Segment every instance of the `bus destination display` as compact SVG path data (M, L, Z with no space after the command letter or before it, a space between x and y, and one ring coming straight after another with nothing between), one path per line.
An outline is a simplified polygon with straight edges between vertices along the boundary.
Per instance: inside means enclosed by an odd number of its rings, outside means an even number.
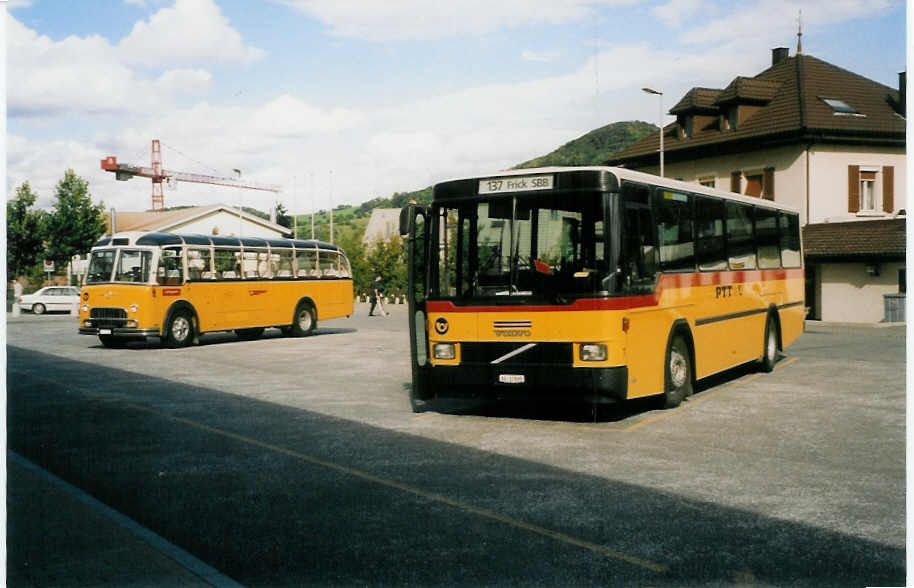
M517 176L480 180L478 194L488 194L518 192L536 190L548 190L553 188L554 175L537 175L533 176Z

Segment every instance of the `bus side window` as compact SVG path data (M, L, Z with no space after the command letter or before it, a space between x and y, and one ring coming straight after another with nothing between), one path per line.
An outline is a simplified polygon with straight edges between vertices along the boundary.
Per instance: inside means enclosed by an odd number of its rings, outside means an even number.
M756 269L756 257L753 227L752 206L736 202L727 202L727 244L729 255L729 265L731 270Z
M801 267L800 242L799 219L796 214L781 212L779 220L779 229L781 249L781 259L783 267L788 268L796 268Z
M689 194L660 189L655 192L655 211L658 230L658 237L660 253L660 269L666 271L695 271L695 248L693 226L693 197Z
M777 219L779 214L774 210L757 207L755 213L756 244L759 269L770 269L779 268L781 264L780 257Z
M623 252L625 285L634 293L652 292L656 281L659 255L656 239L656 227L653 223L649 199L650 191L646 186L625 184L622 191L623 207Z
M180 248L167 248L162 250L157 279L160 285L182 285L184 276L183 269L183 260Z
M725 207L723 201L713 198L696 196L695 215L696 249L699 267L702 271L717 271L727 269L727 262L724 237Z

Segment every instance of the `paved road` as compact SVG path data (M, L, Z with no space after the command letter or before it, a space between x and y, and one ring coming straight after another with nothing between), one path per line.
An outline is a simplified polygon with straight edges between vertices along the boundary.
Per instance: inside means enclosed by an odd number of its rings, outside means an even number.
M552 406L527 409L504 407L468 415L409 412L406 313L398 306L390 318L358 316L324 323L315 337L289 340L271 332L260 341L242 342L227 334L204 337L201 346L175 351L142 344L121 350L104 349L92 338L77 335L73 318L19 316L7 324L9 449L86 492L242 584L257 586L304 585L822 585L897 585L904 584L904 331L811 327L770 375L739 369L708 384L679 410L655 411L641 405L608 411L594 424L589 413ZM9 537L10 566L17 564L16 536Z

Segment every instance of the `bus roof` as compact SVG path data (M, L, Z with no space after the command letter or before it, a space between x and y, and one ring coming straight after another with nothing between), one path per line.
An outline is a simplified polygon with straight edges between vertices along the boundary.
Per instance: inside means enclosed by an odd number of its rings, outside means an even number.
M605 166L582 166L578 167L548 167L508 170L485 175L457 178L435 184L433 192L435 200L459 197L474 197L478 195L478 182L490 179L514 177L539 176L553 174L563 179L569 176L576 176L573 181L556 181L559 190L565 189L616 190L622 181L639 182L673 190L679 190L731 200L753 205L799 213L796 208L772 201L704 186L699 184L675 180L624 168ZM530 194L536 191L523 191L517 190L505 194L525 193Z
M338 251L343 251L336 245L316 240L298 240L278 238L241 237L193 234L185 234L150 232L125 232L104 237L95 243L93 247L119 246L149 246L188 245L211 246L264 248L268 246L272 248L319 249Z

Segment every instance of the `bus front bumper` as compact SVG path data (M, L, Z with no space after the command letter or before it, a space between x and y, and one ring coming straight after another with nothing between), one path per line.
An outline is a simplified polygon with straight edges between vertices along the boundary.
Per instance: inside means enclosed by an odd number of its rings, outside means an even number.
M432 366L428 371L428 396L440 398L466 398L489 399L531 398L552 399L559 401L578 401L601 404L612 404L626 399L628 378L627 367L589 368L533 365L502 367L487 365L464 365L454 366Z
M81 326L79 329L79 334L88 335L110 335L120 337L156 337L161 335L158 329L141 329L130 327L89 327Z

